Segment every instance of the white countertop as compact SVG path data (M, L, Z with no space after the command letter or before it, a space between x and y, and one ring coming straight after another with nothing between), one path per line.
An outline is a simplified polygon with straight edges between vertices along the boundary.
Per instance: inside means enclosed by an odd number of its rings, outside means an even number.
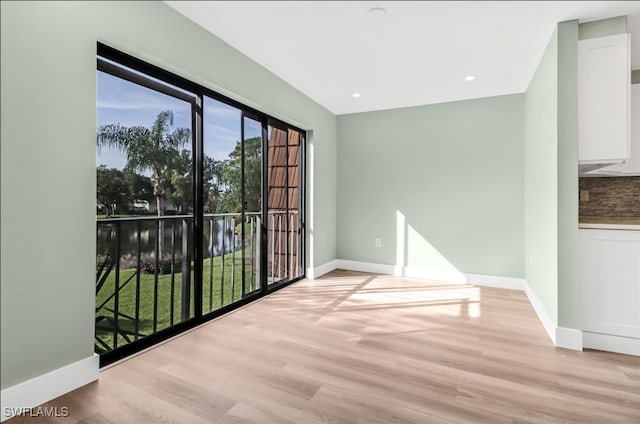
M590 217L589 218L583 217L579 219L579 228L584 229L600 229L623 230L640 230L640 219L636 218L603 217L596 218Z
M598 229L621 230L640 230L640 225L636 224L618 224L596 223L579 223L579 229Z

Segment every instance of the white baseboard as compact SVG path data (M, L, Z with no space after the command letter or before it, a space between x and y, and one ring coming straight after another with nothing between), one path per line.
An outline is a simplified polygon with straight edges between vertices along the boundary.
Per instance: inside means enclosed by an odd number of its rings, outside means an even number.
M556 341L555 345L558 347L580 351L584 350L583 349L583 332L580 330L570 328L560 327L556 327Z
M47 373L2 390L0 394L0 401L2 414L0 421L4 421L12 417L19 408L32 408L49 401L98 379L99 367L99 355L94 355L54 370Z
M308 268L306 278L312 280L318 278L323 275L337 268L337 260L333 260L318 266L314 268Z
M562 327L557 327L546 311L540 300L527 283L523 279L523 287L528 299L554 346L579 351L583 351L583 332L580 330Z
M337 259L337 268L342 269L354 271L367 272L380 274L394 275L394 265L380 264L347 260Z
M517 290L524 290L525 284L525 280L521 278L495 276L483 275L479 274L465 273L466 281L467 283L481 286Z
M524 290L525 280L521 278L517 278L466 273L454 270L448 270L425 267L407 266L407 267L337 259L337 268L356 271L392 275L402 277L430 280L446 283L461 284L472 284L481 286L519 290Z
M640 356L640 339L618 336L582 331L584 348L589 348L636 356Z
M404 268L405 267L396 265L394 268L393 276L400 277L404 276Z
M467 284L466 276L462 273L456 270L450 270L433 268L410 266L406 266L403 270L402 275L409 278L421 279L458 284Z
M354 271L365 272L402 277L430 280L435 280L441 282L461 284L465 284L466 280L464 274L457 271L446 270L423 267L406 267L394 265L382 264L347 260L337 259L337 268Z
M370 272L378 274L382 274L393 275L397 277L404 277L438 281L443 283L462 284L473 284L486 287L493 287L501 289L524 290L525 282L523 278L503 277L492 275L487 275L466 273L454 270L450 270L416 266L405 266L378 264L369 262L351 261L342 259L336 259L336 268L345 269L351 271Z
M447 270L425 267L409 266L394 265L392 275L399 277L404 277L429 280L434 280L439 282L461 284L466 284L466 279L465 274L455 270Z
M548 315L541 302L537 296L533 291L529 285L525 281L524 286L524 290L534 310L553 344L556 345L556 325Z

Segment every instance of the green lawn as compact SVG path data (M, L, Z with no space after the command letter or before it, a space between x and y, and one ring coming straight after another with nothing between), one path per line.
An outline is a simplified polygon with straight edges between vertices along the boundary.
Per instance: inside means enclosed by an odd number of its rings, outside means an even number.
M203 313L211 312L241 299L242 295L242 253L237 251L233 262L231 253L224 256L224 283L222 283L222 257L203 260ZM127 316L120 315L118 322L120 328L134 332L135 326L136 279L135 269L121 269L120 274L120 286L124 286L119 292L119 313ZM139 333L141 337L153 333L154 300L156 291L155 276L151 274L140 273L140 284ZM171 274L158 275L157 288L157 317L156 332L171 326L171 301L172 281ZM173 324L181 322L182 290L182 274L177 271L174 275L173 290ZM102 320L96 324L96 336L113 349L114 340L113 327L108 321ZM96 298L96 307L100 307L115 291L115 271L112 271ZM114 315L113 311L115 298L111 298L102 308L97 310L96 316L113 319ZM254 291L255 285L251 285L251 259L246 257L246 281L245 293ZM191 277L191 295L190 316L193 316L193 271ZM124 336L118 335L118 347L128 343ZM235 263L235 272L231 272ZM128 336L132 341L135 336ZM124 285L131 276L130 281Z

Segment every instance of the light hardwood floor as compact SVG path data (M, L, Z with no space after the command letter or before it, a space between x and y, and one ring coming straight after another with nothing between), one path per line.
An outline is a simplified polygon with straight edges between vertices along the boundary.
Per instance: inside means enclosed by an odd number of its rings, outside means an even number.
M70 417L53 419L15 417L10 423L281 423L301 424L316 423L388 424L393 423L640 423L640 358L595 351L578 352L553 348L523 292L463 285L452 285L345 271L335 271L315 281L302 281L197 329L102 371L98 381L48 403L47 406L69 407Z

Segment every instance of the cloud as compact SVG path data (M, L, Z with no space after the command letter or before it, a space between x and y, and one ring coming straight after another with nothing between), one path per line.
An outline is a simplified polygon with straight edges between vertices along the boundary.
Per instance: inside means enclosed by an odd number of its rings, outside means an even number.
M240 131L239 127L235 130L230 129L227 127L216 124L208 123L205 126L205 134L209 132L213 133L222 134L227 134L239 140L240 135Z

